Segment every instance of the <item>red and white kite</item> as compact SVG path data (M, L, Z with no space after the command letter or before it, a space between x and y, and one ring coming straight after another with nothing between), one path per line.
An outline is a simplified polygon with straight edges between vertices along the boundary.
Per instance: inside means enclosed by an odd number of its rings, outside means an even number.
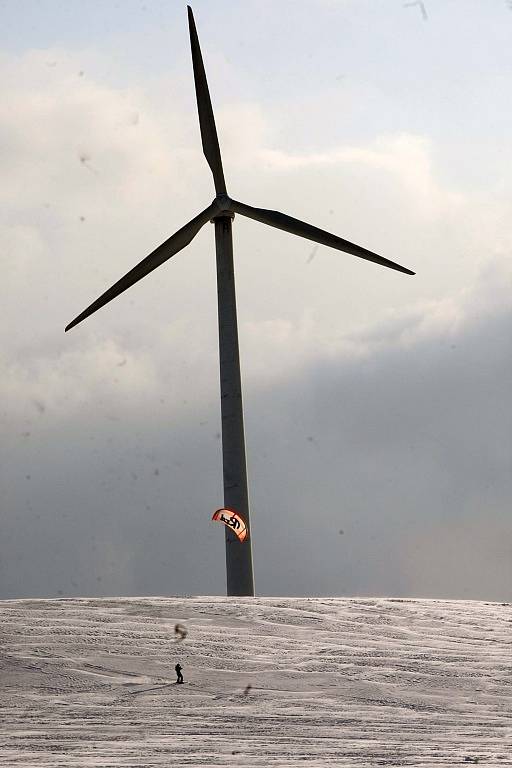
M224 523L227 527L231 528L241 542L247 539L248 535L247 525L241 515L233 510L228 508L222 508L217 510L213 515L212 520Z

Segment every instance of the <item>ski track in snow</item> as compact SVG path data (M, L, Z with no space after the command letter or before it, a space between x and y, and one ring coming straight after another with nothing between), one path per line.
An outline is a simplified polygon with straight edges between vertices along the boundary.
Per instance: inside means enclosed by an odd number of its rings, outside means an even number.
M221 766L448 766L464 764L512 765L512 605L466 601L310 598L189 598L149 598L14 600L0 602L0 675L2 691L0 707L0 766L17 767ZM178 642L173 633L177 621L188 627L187 639ZM182 663L186 685L175 686L174 664Z

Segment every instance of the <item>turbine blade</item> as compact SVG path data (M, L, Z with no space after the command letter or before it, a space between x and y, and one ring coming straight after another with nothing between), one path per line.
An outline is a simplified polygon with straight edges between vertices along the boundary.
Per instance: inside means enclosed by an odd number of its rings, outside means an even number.
M404 267L375 253L319 228L277 211L257 208L239 202L231 199L230 204L231 209L235 212L263 223L319 243L396 270L411 275L416 274Z
M66 332L109 302L144 277L189 244L205 223L219 211L216 205L212 204L184 226L158 247L104 293L80 314L66 327Z
M212 106L199 42L193 14L191 7L187 6L195 86L203 151L212 172L217 195L226 193L226 189L219 145Z

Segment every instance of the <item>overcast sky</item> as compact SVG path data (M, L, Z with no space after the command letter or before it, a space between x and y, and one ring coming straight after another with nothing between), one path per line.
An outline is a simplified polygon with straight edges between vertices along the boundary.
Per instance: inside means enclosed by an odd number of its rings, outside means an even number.
M512 579L512 172L512 13L506 0L423 0L428 16L399 0L246 0L242 3L199 0L193 4L216 118L229 193L243 202L286 212L359 243L418 272L412 278L236 216L234 238L256 586L262 595L390 595L510 600ZM209 520L222 499L214 238L208 224L188 248L67 335L63 328L73 317L150 251L207 205L214 196L211 174L202 153L196 111L185 2L153 0L4 0L0 4L0 114L1 402L0 596L221 594L225 591L224 531Z

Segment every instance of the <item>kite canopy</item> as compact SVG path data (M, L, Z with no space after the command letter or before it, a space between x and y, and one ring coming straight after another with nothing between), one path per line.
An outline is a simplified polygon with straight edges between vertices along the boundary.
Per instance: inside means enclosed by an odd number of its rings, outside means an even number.
M227 527L231 528L241 542L245 541L248 537L248 530L247 525L241 515L233 510L228 508L222 508L217 510L216 510L212 517L212 520L224 523Z

